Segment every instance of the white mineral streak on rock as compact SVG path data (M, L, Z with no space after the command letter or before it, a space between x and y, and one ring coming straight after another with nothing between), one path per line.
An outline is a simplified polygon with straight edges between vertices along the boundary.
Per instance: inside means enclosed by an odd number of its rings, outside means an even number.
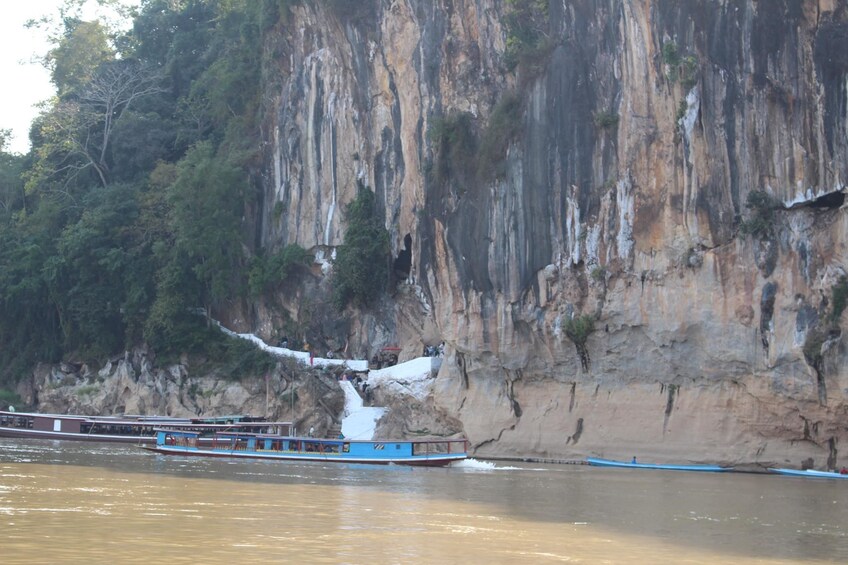
M282 201L285 199L284 184L282 178L282 151L280 137L280 133L278 128L274 128L273 134L274 138L274 157L273 161L274 177L274 185L276 188L276 201Z
M632 186L629 178L625 178L618 181L617 186L617 200L618 220L619 224L618 228L617 243L618 257L625 261L630 255L633 249L633 230L632 223L634 219L634 214L635 196L632 191Z
M581 232L585 227L581 223L579 204L575 196L577 188L573 186L569 189L566 199L566 229L567 239L569 243L569 257L572 264L575 265L579 263L581 256L581 245L583 238Z

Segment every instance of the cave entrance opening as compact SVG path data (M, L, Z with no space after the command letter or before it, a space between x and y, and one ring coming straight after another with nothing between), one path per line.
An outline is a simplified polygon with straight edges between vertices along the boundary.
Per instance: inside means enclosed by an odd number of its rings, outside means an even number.
M411 256L412 238L410 234L406 234L404 238L404 248L399 253L393 264L394 273L397 280L402 281L409 277L411 270Z
M813 200L809 203L809 207L816 208L835 209L841 207L845 201L845 193L841 191L836 191L821 196Z

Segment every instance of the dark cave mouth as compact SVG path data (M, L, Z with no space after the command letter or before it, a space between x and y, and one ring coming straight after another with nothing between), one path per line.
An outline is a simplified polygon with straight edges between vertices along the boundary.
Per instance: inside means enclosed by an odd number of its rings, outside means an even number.
M407 278L411 271L411 255L412 239L410 234L406 234L404 238L404 248L399 253L393 264L393 268L396 274L400 278Z

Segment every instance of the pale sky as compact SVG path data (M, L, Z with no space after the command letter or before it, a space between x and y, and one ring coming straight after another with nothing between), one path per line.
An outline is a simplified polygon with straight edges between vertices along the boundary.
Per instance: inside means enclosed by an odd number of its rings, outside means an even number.
M12 129L14 137L10 148L12 152L25 153L29 147L28 133L30 124L38 112L33 105L50 97L54 93L48 72L39 63L31 62L34 57L43 55L48 47L41 31L24 29L25 22L30 19L37 19L43 15L56 13L61 0L28 0L24 2L13 0L0 0L0 75L3 85L0 89L0 129Z
M0 129L12 129L13 138L9 148L12 152L25 153L29 150L28 128L38 112L35 105L55 94L47 70L32 59L45 55L49 47L45 37L45 31L38 29L29 30L24 27L25 22L31 19L38 19L45 15L57 15L64 0L0 0L0 75L2 82L0 89ZM125 4L138 4L140 0L131 0ZM86 16L94 15L87 11Z

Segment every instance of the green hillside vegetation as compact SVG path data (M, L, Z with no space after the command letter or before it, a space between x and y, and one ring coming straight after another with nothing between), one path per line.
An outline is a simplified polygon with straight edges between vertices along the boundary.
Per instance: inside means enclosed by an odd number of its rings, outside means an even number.
M46 59L58 95L46 104L31 128L32 151L24 157L6 151L7 132L0 132L0 388L23 378L37 361L54 362L64 359L95 360L145 341L153 345L160 359L193 351L213 360L212 348L222 365L260 370L267 362L216 342L203 315L219 304L274 288L306 254L296 246L258 252L259 260L244 248L243 212L258 196L258 158L263 46L268 34L281 34L292 0L230 0L226 2L151 0L144 3L130 32L119 35L102 23L75 18L70 2Z

